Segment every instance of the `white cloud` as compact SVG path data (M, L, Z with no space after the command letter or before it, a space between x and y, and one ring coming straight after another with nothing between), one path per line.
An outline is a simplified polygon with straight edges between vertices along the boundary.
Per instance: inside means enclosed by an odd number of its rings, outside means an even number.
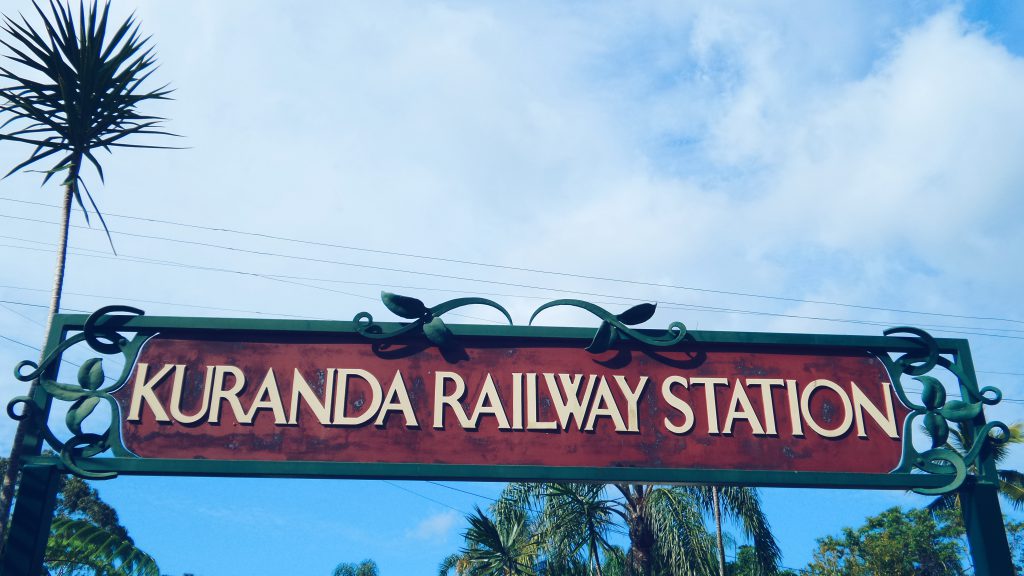
M409 536L414 539L441 542L447 541L451 535L452 529L459 524L462 518L459 514L451 510L434 514L423 519L409 532Z
M708 4L671 2L628 5L524 3L513 8L476 3L283 4L144 2L139 10L144 30L156 38L161 65L155 78L173 83L176 99L157 108L192 149L174 152L120 151L106 162L107 184L92 188L107 211L352 245L586 274L790 297L977 315L1024 318L1021 302L1024 186L1024 63L951 10L877 2ZM387 319L375 297L381 286L445 287L470 295L486 291L535 295L535 290L244 255L157 242L121 239L121 252L235 269L325 277L370 285L322 284L356 297L242 276L71 257L68 291L346 319L365 309ZM982 325L971 319L945 319L493 270L190 232L188 238L313 257L579 291L651 298L664 304L652 327L678 319L701 329L873 332L880 328L785 318L666 309L672 301L796 315L928 324ZM0 284L46 288L52 271L52 257L6 249ZM1021 372L1019 340L971 337L977 365L982 370ZM0 195L57 202L58 190L33 174L0 181ZM448 512L423 518L407 535L430 544L447 538L460 518ZM2 310L3 335L38 344L42 329ZM4 221L4 234L53 242L56 229ZM495 296L523 324L538 301ZM595 326L589 315L552 309L541 320ZM104 249L103 233L74 230L71 245ZM3 342L0 359L7 366L36 353ZM147 312L169 314L219 313L146 302ZM176 236L182 229L158 230L115 219L114 228ZM1024 397L1018 377L992 381L1010 397ZM450 295L404 287L396 290L436 303ZM68 295L65 305L86 310L107 301ZM3 145L0 160L9 167L29 151ZM1018 404L991 412L1009 421L1024 419ZM43 302L44 298L5 288L4 299ZM52 218L46 211L5 206L13 214ZM7 377L3 401L26 388Z

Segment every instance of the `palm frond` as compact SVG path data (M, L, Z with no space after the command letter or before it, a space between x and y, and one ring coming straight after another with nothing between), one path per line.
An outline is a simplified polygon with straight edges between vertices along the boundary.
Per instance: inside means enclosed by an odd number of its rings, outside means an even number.
M705 528L700 504L693 494L681 487L660 487L651 489L645 498L645 512L654 540L654 549L661 573L682 576L712 574L718 569L714 552L715 546L714 537Z
M462 552L469 563L471 573L492 576L532 576L534 572L534 563L538 550L537 541L528 531L526 514L513 515L498 524L476 506L473 514L466 517L470 525L465 534L468 545Z
M6 60L13 64L0 67L0 79L8 84L0 88L0 114L7 116L0 129L0 139L34 145L34 151L7 173L5 177L59 154L60 158L44 172L44 184L56 173L67 171L63 184L70 187L88 221L89 212L78 191L84 160L92 165L102 181L105 177L101 163L93 151L98 148L123 147L157 147L152 145L122 143L123 139L141 135L176 136L162 129L163 117L140 114L137 107L145 101L170 99L167 86L147 90L142 86L157 65L148 37L142 37L133 14L109 33L109 1L100 9L95 1L86 9L83 0L76 15L68 4L50 0L48 11L34 0L33 6L42 26L37 30L23 14L19 20L5 15L0 23ZM92 211L99 211L91 195L86 191ZM109 231L101 216L100 220L109 237Z
M1024 506L1024 473L1014 470L1001 469L996 471L999 479L999 493L1006 498L1014 509L1020 511Z
M762 510L757 491L747 487L724 487L719 489L720 500L726 516L735 519L742 524L745 534L753 540L753 546L758 562L758 569L765 575L774 574L781 559L781 551L772 534L767 518Z
M54 519L44 561L49 567L57 565L87 567L97 575L142 576L159 576L159 569L153 558L139 549L131 542L122 537L98 527L87 521L60 517Z

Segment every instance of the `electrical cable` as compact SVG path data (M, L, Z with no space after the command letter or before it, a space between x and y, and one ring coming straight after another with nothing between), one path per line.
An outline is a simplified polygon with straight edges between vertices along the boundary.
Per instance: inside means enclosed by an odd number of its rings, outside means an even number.
M72 252L71 253L85 257L158 265L199 270L229 273L263 278L271 281L289 278L298 278L315 281L338 282L331 279L289 276L281 274L258 273L224 268L197 265L165 260L159 260L124 254L117 256ZM801 315L716 307L675 302L661 302L663 309L674 309L756 315L830 322L889 327L892 323ZM625 300L636 302L649 302L654 299L629 297L584 291L561 291L551 288L490 280L454 277L428 273L422 273L427 275L492 284L588 296ZM1024 336L1018 336L941 328L942 332L953 334L978 336L1019 340L1024 340ZM294 282L287 283L374 301L378 299L369 296L329 289L324 287ZM0 247L33 251L51 252L53 250L1 244ZM983 330L988 328L977 328Z
M220 227L211 227L151 218L109 213L108 216L154 223L159 223L195 229L236 234L281 241L386 255L420 259L571 278L619 283L642 286L791 302L824 305L858 309L979 320L997 321L1024 324L1024 320L984 316L960 315L864 305L824 300L815 300L737 291L731 291L664 283L649 282L612 277L590 275L514 266L410 253L383 250L299 239ZM247 250L208 243L118 231L123 235L247 252ZM0 200L56 208L50 204L0 197ZM55 222L16 216L0 215L0 217L57 225ZM331 262L343 265L368 267L351 263ZM393 270L409 273L432 274L418 271ZM298 258L302 257L273 254L265 254L270 255ZM76 228L92 229L81 225L71 225Z

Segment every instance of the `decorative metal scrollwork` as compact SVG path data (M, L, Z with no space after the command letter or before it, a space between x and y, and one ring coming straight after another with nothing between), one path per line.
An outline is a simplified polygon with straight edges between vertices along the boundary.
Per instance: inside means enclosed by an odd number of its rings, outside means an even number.
M483 305L491 307L501 312L512 326L511 315L501 305L488 299L476 297L459 298L447 301L430 308L418 299L382 291L381 300L388 309L399 317L415 321L394 331L384 332L381 326L374 323L372 315L366 312L361 312L352 319L357 325L356 332L365 337L376 340L390 340L420 330L429 342L446 351L456 346L454 337L440 316L454 309L469 305Z
M131 317L145 314L142 310L126 306L108 306L98 310L88 317L81 332L63 341L38 364L31 361L22 361L15 367L14 374L17 379L24 382L38 381L38 386L53 399L72 403L64 421L72 436L67 441L61 441L44 420L40 427L43 439L56 452L69 471L79 476L92 479L102 479L116 476L113 472L98 473L83 469L76 463L77 459L91 457L110 450L123 450L120 438L120 411L117 403L110 393L121 387L129 377L137 357L149 335L136 334L130 341L117 331ZM103 370L101 358L92 358L82 364L77 375L77 384L62 383L45 377L51 366L59 362L63 352L84 341L92 350L105 355L122 354L125 362L120 374L110 385L104 386L107 377ZM44 417L31 396L19 396L12 399L7 406L7 413L12 419L21 420L34 416ZM111 419L103 433L83 432L83 424L105 400L111 409Z
M634 306L620 314L616 315L594 304L580 300L570 299L560 299L546 303L535 310L530 319L530 325L542 310L557 306L570 306L582 308L603 320L591 343L585 350L595 354L604 352L612 348L619 339L631 339L650 346L661 347L673 346L683 341L686 336L686 326L681 322L672 322L663 337L650 337L627 326L640 324L650 319L656 311L656 304L645 303Z
M993 421L978 427L970 436L971 446L964 446L964 453L953 449L947 443L950 431L950 423L967 425L982 413L982 405L994 405L1001 401L1003 395L999 389L989 386L979 389L975 380L969 378L960 364L940 355L938 343L926 331L909 327L898 327L885 330L883 335L911 334L921 346L921 351L906 353L894 359L885 354L878 355L892 378L895 391L900 399L911 411L904 423L903 432L903 452L900 464L893 472L909 473L917 469L928 473L953 475L953 479L946 485L936 488L919 488L914 491L924 494L942 494L957 489L964 482L970 468L977 466L979 457L987 446L1005 443L1010 437L1009 428L1001 422ZM937 378L928 375L936 366L946 369L958 379L964 400L948 400L945 388ZM931 438L932 448L920 453L913 444L914 422L922 416L924 431ZM901 382L902 376L911 376L923 386L920 403L910 400ZM998 430L1001 435L991 435L992 430Z

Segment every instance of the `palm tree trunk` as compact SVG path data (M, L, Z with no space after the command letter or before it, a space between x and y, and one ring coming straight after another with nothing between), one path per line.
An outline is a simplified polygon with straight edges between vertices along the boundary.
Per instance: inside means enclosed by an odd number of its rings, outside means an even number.
M712 493L716 531L718 555L719 567L719 576L725 576L725 554L723 542L723 537L721 521L721 511L718 488L717 486L712 486Z
M632 485L636 492L632 496L634 503L630 511L630 519L628 527L628 533L630 541L629 562L629 569L627 573L633 576L652 576L654 564L654 536L644 506L642 486L638 485Z
M603 576L602 573L600 560L598 552L597 545L593 536L591 536L590 543L590 548L592 559L593 565L596 572L596 576ZM593 531L590 532L593 534Z
M55 315L59 312L65 270L69 230L69 223L72 204L76 190L81 158L79 154L70 164L68 177L64 182L64 192L60 238L57 248L57 258L49 312L45 328L44 339L48 339ZM6 472L0 490L0 551L6 542L8 524L16 481L20 470L20 462L24 446L24 438L30 426L36 423L34 418L30 417L19 421L14 438ZM32 381L28 393L29 398L33 397L38 387L38 379ZM42 363L47 346L45 344L40 354L40 366Z

